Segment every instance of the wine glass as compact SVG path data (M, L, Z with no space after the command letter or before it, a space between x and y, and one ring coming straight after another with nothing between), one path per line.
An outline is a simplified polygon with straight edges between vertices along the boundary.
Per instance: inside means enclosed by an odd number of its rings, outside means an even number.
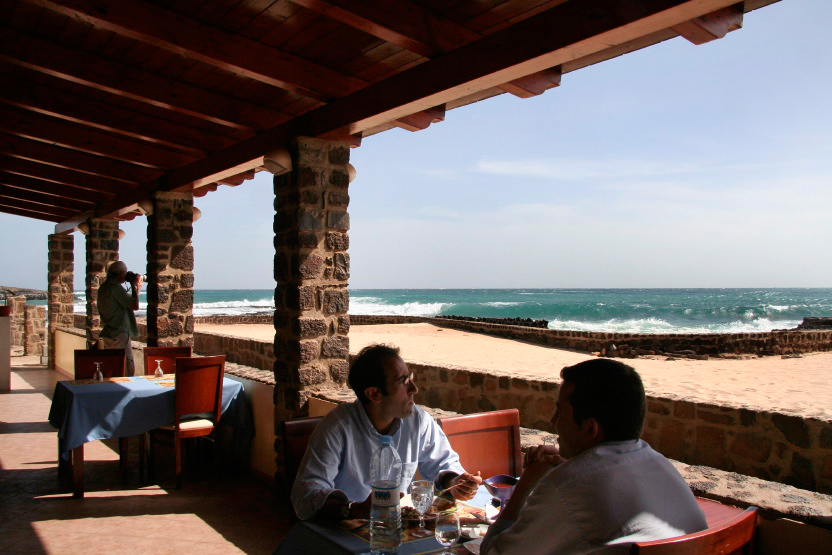
M419 528L410 533L415 537L426 537L432 535L430 531L426 530L424 526L424 513L428 511L433 502L434 496L434 485L432 481L424 480L412 481L411 488L411 498L414 508L419 514Z
M157 362L157 366L154 373L154 377L157 378L163 378L164 374L164 372L161 367L161 362L163 361L157 359L156 362Z
M438 515L435 530L435 537L438 543L444 547L443 555L451 555L448 550L458 539L460 535L460 526L458 516L454 513Z
M96 369L93 376L93 380L96 382L103 382L104 380L103 373L101 372L101 368L102 362L94 362Z
M559 452L558 438L558 434L553 434L545 437L543 441L543 445L548 448L553 448L555 452ZM549 449L546 450L549 451Z

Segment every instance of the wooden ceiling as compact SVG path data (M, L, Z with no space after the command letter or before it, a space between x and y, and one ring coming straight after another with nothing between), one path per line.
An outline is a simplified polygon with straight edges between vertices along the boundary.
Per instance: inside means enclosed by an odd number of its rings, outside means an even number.
M157 191L192 191L199 197L223 184L236 186L263 169L263 155L299 135L347 140L357 147L363 137L396 127L417 131L444 119L447 110L504 93L530 98L558 85L562 74L681 35L697 44L718 38L741 25L742 14L776 0L582 0L4 0L0 6L0 212L56 222L56 233L70 232L89 217L130 219L142 213L136 204Z

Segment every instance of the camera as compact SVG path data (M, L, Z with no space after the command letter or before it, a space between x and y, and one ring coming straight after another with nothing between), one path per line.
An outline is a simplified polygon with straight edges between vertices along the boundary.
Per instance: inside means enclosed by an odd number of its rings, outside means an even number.
M125 276L125 280L130 283L133 284L137 282L140 275L130 271L128 271ZM143 281L147 281L147 276L145 275L141 275Z

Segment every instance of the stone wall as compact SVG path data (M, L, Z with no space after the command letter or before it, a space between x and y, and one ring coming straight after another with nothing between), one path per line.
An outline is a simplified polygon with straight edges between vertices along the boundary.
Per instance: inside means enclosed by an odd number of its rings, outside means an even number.
M193 337L193 351L202 355L217 355L224 354L228 362L252 367L258 369L272 371L275 361L274 344L266 341L242 338L219 334L194 332Z
M245 315L222 315L194 317L194 324L200 324L224 325L243 324L273 324L274 318L274 314L270 312L269 313Z
M21 295L6 298L10 310L10 345L14 347L23 347L24 355L41 355L45 353L46 335L46 307L39 305L26 305L26 296Z
M46 354L46 321L47 307L40 305L27 305L25 309L24 355L40 355Z
M25 314L26 300L25 296L20 295L6 298L7 303L10 308L10 315L11 347L21 347L25 345Z
M643 438L666 456L694 465L704 465L825 493L832 493L832 422L762 411L728 407L649 396L647 416ZM461 368L448 368L409 363L409 367L417 373L420 391L416 402L440 409L462 413L470 413L517 407L520 411L521 426L550 431L559 380L550 380L513 373L486 372Z
M832 330L775 330L770 332L725 334L631 334L542 329L454 319L399 316L372 316L350 315L352 325L364 325L426 322L439 326L475 332L559 348L592 353L601 353L607 356L632 357L643 355L656 355L686 357L700 357L750 354L759 356L788 355L832 350Z

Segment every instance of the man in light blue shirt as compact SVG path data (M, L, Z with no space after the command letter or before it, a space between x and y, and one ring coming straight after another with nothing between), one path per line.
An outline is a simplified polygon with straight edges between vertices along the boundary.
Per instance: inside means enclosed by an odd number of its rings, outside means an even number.
M413 380L413 375L399 355L399 349L384 345L371 345L361 351L350 367L349 384L359 398L353 403L339 405L324 418L313 433L291 493L292 502L299 519L316 517L336 519L368 518L370 510L370 462L382 434L391 436L402 462L402 490L403 494L418 470L422 478L434 481L438 490L455 485L451 492L458 499L471 499L482 482L481 476L465 472L444 433L431 416L415 404L414 397L418 390Z

